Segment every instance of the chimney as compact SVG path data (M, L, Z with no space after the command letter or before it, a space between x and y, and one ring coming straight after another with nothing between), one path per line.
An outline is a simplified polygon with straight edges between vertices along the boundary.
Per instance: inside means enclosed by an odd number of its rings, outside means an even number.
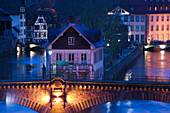
M73 23L73 16L69 16L69 22L72 23Z
M69 23L69 18L67 17L66 22L67 26Z
M76 25L81 25L80 18L81 17L77 17L76 20Z

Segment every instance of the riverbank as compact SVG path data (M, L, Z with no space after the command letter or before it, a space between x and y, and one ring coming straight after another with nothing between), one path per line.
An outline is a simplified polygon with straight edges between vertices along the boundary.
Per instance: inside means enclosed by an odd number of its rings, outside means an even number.
M138 56L143 52L143 47L141 44L141 46L130 48L122 51L122 56L119 57L111 67L105 70L103 78L104 80L108 80L111 79L116 78L117 75L128 65Z

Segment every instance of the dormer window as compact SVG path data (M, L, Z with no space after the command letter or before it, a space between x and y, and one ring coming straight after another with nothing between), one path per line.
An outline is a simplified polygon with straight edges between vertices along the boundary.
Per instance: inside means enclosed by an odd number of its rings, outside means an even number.
M74 45L75 43L75 37L68 37L68 45Z
M131 10L132 13L134 11L134 7L131 7L130 11Z
M43 19L39 19L39 23L42 23L43 21Z
M20 12L25 12L25 7L20 7Z

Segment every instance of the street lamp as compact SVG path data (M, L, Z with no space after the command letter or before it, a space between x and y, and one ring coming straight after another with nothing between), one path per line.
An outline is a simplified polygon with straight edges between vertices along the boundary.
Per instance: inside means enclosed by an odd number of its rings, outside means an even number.
M120 52L121 57L122 55L122 49L120 43L121 40L119 38L118 41Z
M48 51L48 53L50 56L50 80L51 78L51 59L52 51L50 51L52 50Z

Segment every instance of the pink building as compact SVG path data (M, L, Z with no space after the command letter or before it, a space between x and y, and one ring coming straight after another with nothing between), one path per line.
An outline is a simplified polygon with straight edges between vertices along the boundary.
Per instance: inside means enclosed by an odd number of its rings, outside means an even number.
M75 22L77 23L69 23L63 26L58 33L54 31L49 31L49 39L51 35L54 39L49 45L47 48L47 51L52 51L51 58L51 64L54 64L53 67L53 73L56 73L56 77L58 72L63 72L63 74L68 73L69 73L71 69L71 73L75 74L79 78L85 78L89 79L101 78L103 74L103 46L106 44L101 40L100 39L100 33L102 33L98 30L92 30L88 29L85 25L80 23L80 21ZM60 62L61 61L69 62L69 65L65 66L57 66L56 63ZM53 33L58 35L57 36L53 35Z
M158 40L166 42L168 40L170 40L170 29L169 31L170 27L169 28L170 24L170 13L168 14L164 14L160 13L162 14L150 14L146 15L148 16L148 28L147 33L148 31L147 38L147 43L151 43L149 42L153 40Z

